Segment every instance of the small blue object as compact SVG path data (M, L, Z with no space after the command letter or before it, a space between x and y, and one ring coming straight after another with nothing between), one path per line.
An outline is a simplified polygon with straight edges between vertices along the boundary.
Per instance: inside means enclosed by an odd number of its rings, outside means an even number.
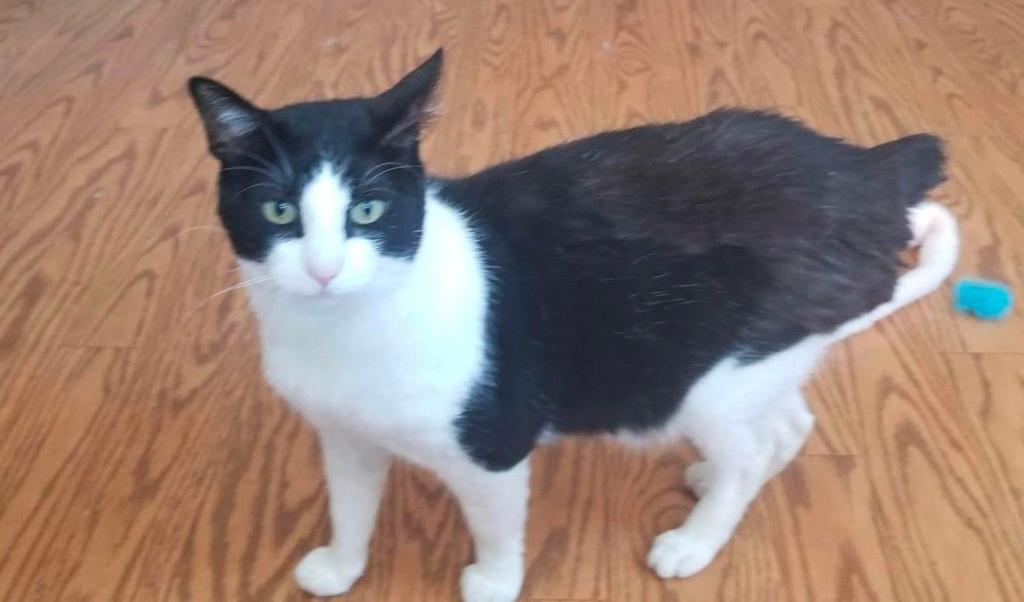
M988 320L998 320L1009 314L1013 303L1013 296L1009 287L1003 283L977 279L963 278L954 285L953 292L954 307L959 312Z

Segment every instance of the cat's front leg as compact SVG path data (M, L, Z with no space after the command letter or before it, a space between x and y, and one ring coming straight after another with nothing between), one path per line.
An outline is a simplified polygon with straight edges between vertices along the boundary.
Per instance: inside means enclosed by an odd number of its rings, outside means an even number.
M464 602L513 602L521 589L524 573L524 536L529 490L529 462L526 458L513 468L503 471L489 471L467 460L437 471L457 497L474 541L475 561L464 569L461 579L461 593Z
M334 596L346 592L363 573L367 562L367 548L374 526L382 490L390 461L390 455L379 447L330 429L321 429L319 435L329 499L329 511L332 527L331 544L311 550L297 566L294 572L295 579L301 588L315 596Z

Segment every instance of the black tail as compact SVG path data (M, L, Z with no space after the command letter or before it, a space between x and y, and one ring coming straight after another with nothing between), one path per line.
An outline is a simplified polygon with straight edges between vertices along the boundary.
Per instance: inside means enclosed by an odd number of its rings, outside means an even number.
M938 137L928 134L915 134L868 149L882 169L893 169L897 173L901 197L905 206L912 206L918 204L930 190L945 180L945 155L942 142Z

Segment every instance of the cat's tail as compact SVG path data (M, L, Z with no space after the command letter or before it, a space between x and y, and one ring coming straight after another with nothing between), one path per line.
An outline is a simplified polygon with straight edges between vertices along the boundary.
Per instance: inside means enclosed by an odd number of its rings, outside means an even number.
M938 137L930 134L916 134L873 147L868 152L877 166L883 169L893 170L897 176L897 183L901 200L906 207L914 207L923 200L927 192L945 180L945 155L942 142Z
M925 200L908 210L908 218L912 236L910 247L918 247L918 264L898 278L892 298L866 314L842 325L832 335L833 340L838 340L865 329L900 308L924 296L938 288L953 270L958 257L959 237L956 219L948 209L937 203Z

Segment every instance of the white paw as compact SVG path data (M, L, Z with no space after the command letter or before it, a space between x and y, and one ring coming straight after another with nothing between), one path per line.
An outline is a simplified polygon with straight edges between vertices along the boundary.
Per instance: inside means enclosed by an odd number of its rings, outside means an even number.
M692 576L707 566L713 558L718 550L718 546L703 539L687 534L683 527L665 532L656 537L652 545L647 561L649 566L662 578L683 578Z
M509 569L486 569L476 564L470 564L463 570L461 578L461 589L463 602L514 602L518 595L522 582L522 576L521 571Z
M299 586L308 593L320 597L335 596L345 593L362 574L365 568L365 561L357 562L339 560L329 547L318 547L309 552L299 563L294 570L294 577Z
M713 476L713 467L709 461L700 461L692 464L687 467L684 472L684 480L688 488L698 497L703 497L707 491Z

